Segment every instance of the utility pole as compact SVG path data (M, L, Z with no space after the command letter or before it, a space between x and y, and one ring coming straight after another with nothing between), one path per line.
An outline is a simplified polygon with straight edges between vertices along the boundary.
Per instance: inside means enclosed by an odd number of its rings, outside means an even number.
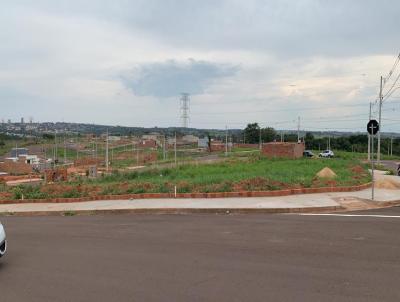
M163 159L166 160L166 136L164 133L163 148Z
M228 132L227 127L226 125L225 138L225 156L228 156Z
M284 142L284 135L282 130L281 133L281 142Z
M108 135L109 137L108 131L107 129L106 140L106 172L110 171L109 170L109 142Z
M372 183L371 193L372 193L371 199L374 200L375 192L375 187L374 168L374 129L376 129L373 123L372 122L370 126L371 138L371 159ZM381 129L378 129L378 134L380 130Z
M393 137L391 137L391 144L390 151L391 149L390 155L393 156Z
M331 136L328 136L327 145L327 150L331 150L330 137Z
M297 137L297 142L300 142L300 115L298 118L298 122Z
M262 129L260 125L259 127L259 148L261 151L262 147Z
M183 128L187 128L188 127L189 119L189 104L190 100L189 95L188 93L183 93L182 92L180 101L181 105L181 114L182 126Z
M79 157L79 140L77 135L76 140L76 145L75 143L76 147L76 158L78 161Z
M388 157L390 154L390 140L388 140L388 144L387 153Z
M378 133L378 137L377 156L377 160L378 164L380 164L381 156L381 133L382 129L381 118L382 104L383 98L382 93L383 95L382 89L383 91L383 78L381 75L380 84L379 103L379 121L378 121L380 129Z
M64 164L66 164L66 159L67 161L66 156L66 143L65 132L64 134Z
M175 131L174 149L174 156L175 166L177 166L177 136Z
M57 130L55 130L55 134L54 138L55 140L54 155L54 166L56 165L56 161L58 156L57 141Z
M372 160L371 159L371 136L368 132L368 161ZM369 120L371 120L372 116L372 104L370 101L369 108Z

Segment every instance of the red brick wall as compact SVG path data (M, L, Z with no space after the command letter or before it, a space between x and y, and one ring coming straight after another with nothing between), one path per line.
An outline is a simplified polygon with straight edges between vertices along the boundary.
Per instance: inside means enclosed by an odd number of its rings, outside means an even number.
M245 143L247 144L241 143L236 143L235 142L234 147L241 148L252 148L256 149L259 148L259 144L249 144Z
M305 149L304 143L291 143L271 142L273 143L269 143L263 144L262 149L262 154L267 157L272 158L301 158Z
M104 158L98 158L88 157L84 157L86 158L82 158L75 160L74 161L74 166L82 166L95 165L102 164L106 161L105 160Z
M31 166L28 164L21 162L17 162L7 161L3 163L0 163L0 171L8 173L11 175L19 175L28 174L32 173L32 166Z
M157 161L157 152L150 152L152 153L139 154L139 163L144 163L153 162Z
M225 151L225 144L221 144L217 143L218 144L214 143L211 143L211 149L210 151L212 152Z
M54 170L47 170L45 171L46 181L49 182L61 181L65 181L68 179L67 174L67 169L58 169Z
M157 142L153 140L144 140L137 146L140 148L157 148Z

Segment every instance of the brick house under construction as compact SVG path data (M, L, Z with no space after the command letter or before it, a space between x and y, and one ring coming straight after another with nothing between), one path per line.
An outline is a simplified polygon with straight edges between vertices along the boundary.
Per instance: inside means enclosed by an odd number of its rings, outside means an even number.
M305 149L305 145L304 142L297 143L285 142L272 142L270 143L266 143L262 145L262 154L267 157L270 158L289 158L293 159L297 158L301 158Z

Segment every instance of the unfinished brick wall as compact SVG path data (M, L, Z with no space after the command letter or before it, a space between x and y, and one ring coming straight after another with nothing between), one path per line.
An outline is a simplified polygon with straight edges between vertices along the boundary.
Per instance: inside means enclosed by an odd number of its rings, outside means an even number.
M47 182L68 181L67 180L68 178L67 173L67 169L55 169L51 170L46 170L45 173L45 178Z
M119 153L117 156L114 156L114 161L121 160L131 159L136 160L137 158L139 163L155 162L157 159L157 151L141 150L138 152L140 153L129 151Z
M225 151L225 144L219 143L211 143L210 149L212 149L209 151L214 152Z
M151 153L139 154L139 163L146 163L153 162L157 161L157 152L149 152Z
M21 175L33 173L32 166L23 162L17 162L7 161L3 163L0 163L0 171L5 172L11 175Z
M144 140L142 141L138 144L139 149L140 148L157 148L157 142L154 140Z
M255 149L259 148L259 144L249 144L245 143L247 144L241 143L235 143L234 146L236 148L251 148Z
M74 160L74 166L88 166L95 165L104 164L105 159L103 158L98 158L88 157L84 157L86 158L82 158Z
M262 154L267 157L272 158L290 158L294 159L297 158L301 158L305 149L304 143L299 143L279 142L270 142L272 143L267 143L262 145Z

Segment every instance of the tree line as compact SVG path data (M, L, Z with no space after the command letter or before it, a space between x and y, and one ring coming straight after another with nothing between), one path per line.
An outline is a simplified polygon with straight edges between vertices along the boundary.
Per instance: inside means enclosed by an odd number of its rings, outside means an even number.
M301 140L305 142L306 149L317 150L324 150L329 148L329 143L331 149L352 152L359 152L364 153L368 152L368 134L357 134L346 136L316 136L310 132L305 133L307 134L300 136ZM286 142L297 142L297 134L292 133L283 135L283 138L273 127L267 127L263 128L258 125L258 123L249 123L245 129L240 132L236 132L232 133L232 142L255 144L260 143L260 138L263 143L276 141L279 142L282 138ZM393 155L400 155L400 138L397 138L381 137L381 150L382 154L387 154L391 152L391 145L393 142ZM377 141L375 141L375 146L377 145Z

